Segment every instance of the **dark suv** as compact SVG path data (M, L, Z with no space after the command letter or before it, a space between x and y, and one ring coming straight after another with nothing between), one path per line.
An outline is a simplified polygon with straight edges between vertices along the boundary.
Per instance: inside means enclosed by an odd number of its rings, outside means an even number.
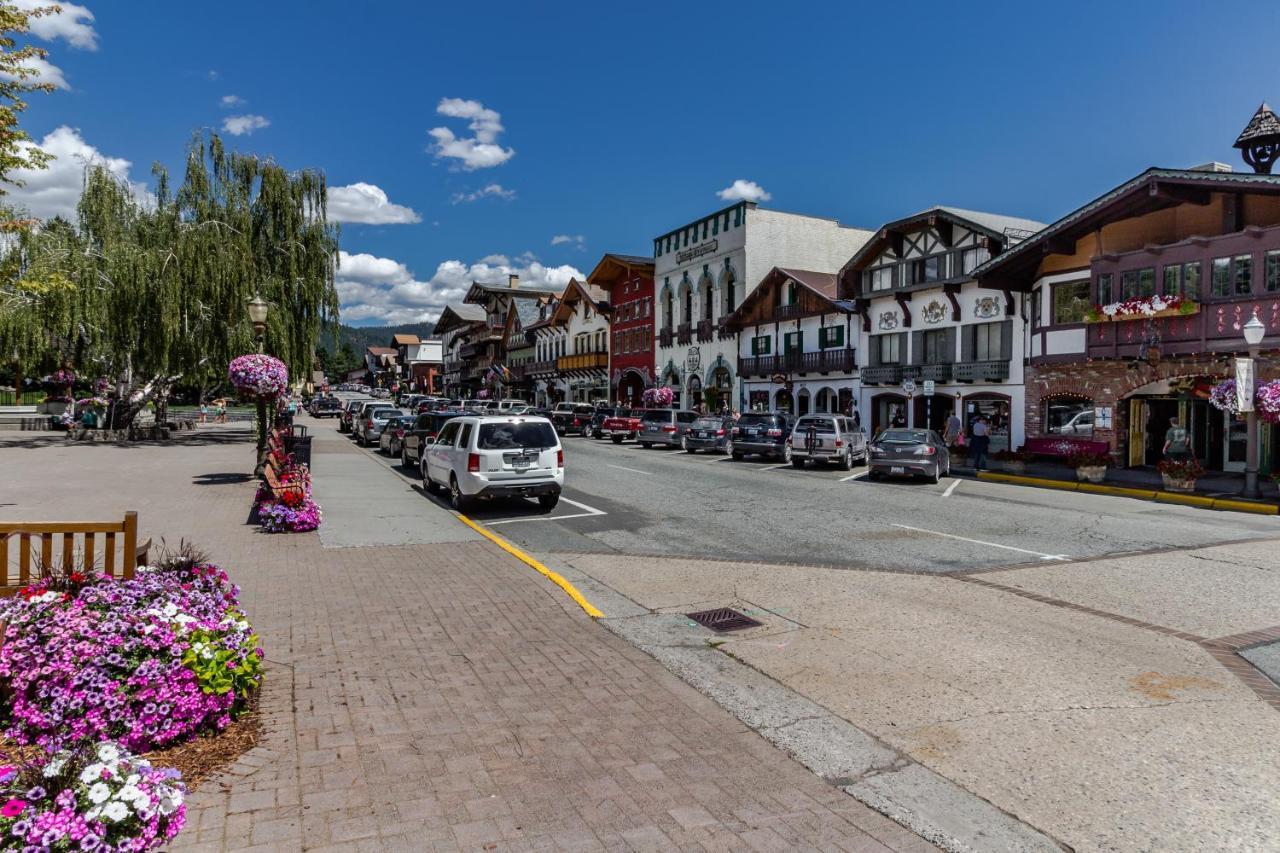
M757 454L789 463L791 457L791 447L786 443L794 426L794 419L789 413L783 412L764 413L756 412L748 412L740 416L733 430L732 445L732 459L740 460L749 454Z
M435 437L446 422L453 418L468 414L462 410L451 411L424 412L418 414L411 428L406 431L401 439L400 458L402 467L414 470L418 469L426 439Z

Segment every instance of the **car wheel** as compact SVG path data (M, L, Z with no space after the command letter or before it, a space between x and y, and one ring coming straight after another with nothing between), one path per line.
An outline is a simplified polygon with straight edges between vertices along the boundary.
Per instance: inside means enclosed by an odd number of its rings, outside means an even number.
M647 449L651 448L653 443L649 442L640 442L642 448Z
M928 479L931 483L937 485L940 481L940 465L935 465L935 467L932 472L932 473Z
M853 466L853 459L852 450L848 449L843 455L840 460L839 465L840 470L847 471L852 470Z
M612 443L616 444L620 444L624 441L622 436L612 436L611 439Z
M559 493L539 495L538 500L539 505L543 510L548 511L554 509L558 502L559 498Z
M461 492L456 476L451 476L449 486L449 491L450 503L454 511L463 512L469 507L470 499Z
M740 461L744 458L745 454L744 453L735 451L736 452L732 452L732 459L735 461Z
M687 453L696 453L696 448L690 448L689 446L687 437L682 437L681 442L681 448Z
M435 494L437 488L435 484L431 479L428 473L424 460L420 460L418 468L419 474L422 478L424 490L429 494Z
M790 445L784 445L781 458L784 463L791 462L793 459L793 452Z
M727 455L733 455L733 444L732 440L727 440L724 445L722 452Z
M402 446L400 456L400 466L405 469L411 468L407 452L407 447Z
M803 469L805 466L805 459L801 458L796 458L792 457L790 461L791 465L797 469Z

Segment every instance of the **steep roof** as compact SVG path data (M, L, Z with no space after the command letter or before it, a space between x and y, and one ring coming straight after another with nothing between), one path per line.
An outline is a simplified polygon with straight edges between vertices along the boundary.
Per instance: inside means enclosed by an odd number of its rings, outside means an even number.
M778 267L778 271L818 294L830 300L834 299L836 295L837 277L835 273L820 272L809 270Z
M392 338L394 346L417 344L421 342L419 338L416 334L394 334Z
M561 322L563 318L567 318L568 313L576 309L576 304L584 300L590 303L592 308L598 312L607 314L610 310L609 301L609 292L600 286L571 279L563 294L552 318L553 322Z
M655 263L652 257L611 253L605 253L586 278L589 283L596 284L609 285L617 282L619 278L633 271L652 276L655 267Z
M498 284L489 284L473 281L463 301L475 304L482 304L489 295L521 295L532 294L537 295L558 294L561 289L548 285L536 285L520 283L515 288L506 283Z
M1260 137L1268 137L1280 135L1280 120L1264 101L1260 106L1246 127L1232 146L1238 148L1244 148Z
M1032 237L1006 250L974 270L973 276L980 280L998 279L1013 286L1029 286L1030 281L1013 282L1016 278L1033 276L1046 249L1063 240L1073 241L1106 223L1133 217L1194 200L1204 203L1212 191L1240 191L1280 195L1280 175L1192 170L1161 169L1152 167L1040 230Z
M444 308L434 327L435 333L440 334L455 329L486 321L486 312L483 306L455 302L448 305Z
M854 313L854 307L850 301L836 299L838 280L838 274L792 268L773 267L743 301L725 320L730 328L741 330L743 318L758 304L764 300L775 298L775 290L788 280L793 280L802 287L810 291L832 307L833 312Z

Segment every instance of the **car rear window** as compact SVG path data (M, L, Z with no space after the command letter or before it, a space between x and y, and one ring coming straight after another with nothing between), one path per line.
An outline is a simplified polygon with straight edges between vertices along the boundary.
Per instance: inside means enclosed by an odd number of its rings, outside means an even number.
M927 439L927 433L923 430L890 429L881 433L877 440L881 442L917 444L925 443Z
M737 422L739 426L767 426L771 427L777 425L779 420L776 416L761 414L743 414Z
M676 419L678 423L691 423L699 417L693 412L677 412L677 416Z
M694 426L701 429L718 429L723 427L723 422L720 418L710 417L699 418L694 422Z
M812 429L822 432L835 432L835 419L831 418L822 418L806 417L799 420L796 425L795 432L800 433Z
M642 420L648 422L670 422L672 418L672 411L668 410L647 410L641 416Z
M546 422L536 422L486 423L480 426L477 449L484 450L500 450L530 448L544 449L556 446L555 430Z

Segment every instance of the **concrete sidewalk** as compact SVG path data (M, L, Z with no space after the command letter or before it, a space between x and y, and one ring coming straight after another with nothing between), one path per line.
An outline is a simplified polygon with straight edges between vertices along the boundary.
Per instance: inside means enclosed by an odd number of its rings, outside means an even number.
M252 450L248 442L151 446L42 447L9 454L0 496L7 518L106 518L136 508L147 536L192 540L232 573L268 652L262 703L265 733L261 744L190 797L189 824L173 850L743 849L926 850L932 845L818 779L634 647L595 624L549 582L453 520L449 514L319 424L313 448L317 496L327 515L324 535L268 536L248 523ZM371 511L385 515L386 525L367 524Z

